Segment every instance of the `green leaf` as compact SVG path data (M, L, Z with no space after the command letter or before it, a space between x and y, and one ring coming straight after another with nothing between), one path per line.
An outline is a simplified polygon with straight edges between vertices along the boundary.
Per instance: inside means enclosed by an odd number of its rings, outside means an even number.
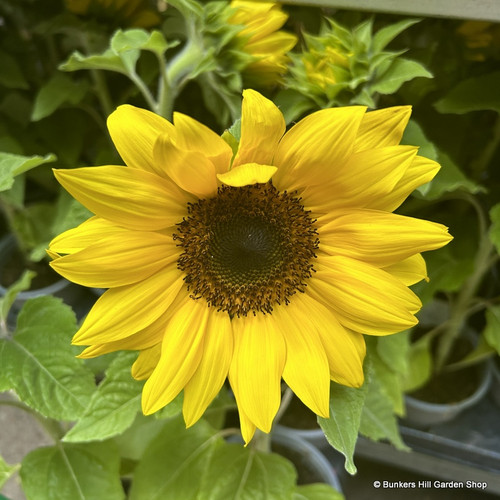
M145 452L135 471L129 498L131 500L185 500L196 499L202 478L207 472L212 457L216 449L223 444L222 438L216 436L213 430L202 420L187 430L182 418L175 418L166 422L162 431L151 444Z
M60 65L58 69L65 71L73 71L85 69L96 69L113 71L125 74L129 73L127 67L122 60L120 56L110 49L108 49L101 54L86 56L77 51L73 52L68 60Z
M492 306L487 309L486 314L486 326L483 332L482 336L490 347L493 348L500 356L500 306Z
M491 208L489 212L490 218L492 222L489 232L489 236L491 241L494 245L498 253L500 253L500 202Z
M104 443L74 444L63 443L53 447L46 447L37 449L28 454L22 462L20 474L24 491L28 500L123 500L125 496L119 476L120 458L115 447L109 442Z
M374 375L378 382L380 389L391 402L392 406L391 410L398 415L404 415L404 402L401 375L394 370L392 362L388 363L384 362L378 354L377 350L371 349L370 351ZM400 352L395 352L396 359L400 358L401 362L406 364L406 351L402 351ZM379 338L372 340L381 340Z
M2 69L0 72L0 85L8 88L27 89L29 86L21 70L19 63L13 56L2 50L0 50L0 66Z
M406 19L401 21L384 27L377 31L373 37L372 44L372 49L374 53L380 52L395 38L401 33L407 29L420 21L417 19Z
M443 368L447 371L452 371L465 368L482 362L489 358L494 354L498 354L495 348L491 346L487 340L486 340L484 335L479 335L478 341L473 350L468 353L465 357L458 361L447 365ZM493 342L499 343L498 339L493 339ZM499 334L497 330L496 335Z
M401 86L404 83L418 77L432 78L432 74L421 64L415 61L402 58L396 58L385 72L377 77L377 79L374 84L370 86L370 91L382 94L391 94L396 92Z
M403 376L407 372L408 368L407 356L409 348L409 332L402 332L397 334L378 337L377 340L377 353L387 366L391 367L393 371Z
M316 484L304 485L298 486L291 500L344 500L344 495L327 484L322 484L318 483Z
M76 320L73 312L69 306L63 304L61 300L51 296L42 296L26 302L18 317L17 329L13 338L5 341L3 348L0 352L0 364L3 374L7 378L17 394L22 401L46 417L65 420L73 420L82 415L88 405L95 388L93 375L75 355L75 348L70 345L71 339L76 330Z
M2 457L1 455L0 457L0 490L1 490L3 486L12 475L18 470L19 466L17 465L10 465L6 463Z
M378 441L384 439L389 440L397 449L401 450L410 451L403 442L399 433L398 422L393 410L393 403L383 389L377 377L372 377L368 382L365 404L363 408L361 422L359 430L363 435L373 440Z
M241 444L232 443L221 446L216 449L202 479L198 495L192 498L202 498L206 500L279 500L290 498L295 487L296 472L291 462L278 454L258 452L251 448L246 448Z
M38 155L30 156L25 156L2 152L0 152L0 191L4 191L10 189L14 182L14 177L31 169L46 163L55 161L56 159L55 155L50 154L43 157Z
M357 469L354 464L353 459L354 450L357 439L361 418L362 410L366 394L366 383L359 389L342 386L338 384L332 383L330 397L330 417L326 419L319 417L318 422L330 444L345 456L345 468L351 474L355 474Z
M417 389L425 384L429 379L432 373L433 360L432 359L430 338L425 336L410 345L409 358L409 369L407 374L403 381L403 385L405 392L410 392Z
M450 192L460 189L474 194L485 191L483 187L468 179L451 159L448 155L440 152L438 158L441 168L435 178L429 183L428 188L425 193L425 199L432 200L439 198L444 194Z
M82 100L89 88L87 82L79 82L75 81L67 75L62 73L56 73L46 84L41 87L35 99L31 117L31 121L37 121L50 115L62 105L66 103L76 105Z
M402 144L410 145L419 147L419 155L437 161L438 157L438 153L436 148L433 143L428 140L419 124L412 119L410 119L405 130L403 135Z
M500 71L498 71L470 78L461 82L455 87L443 98L435 104L435 108L442 113L447 113L462 114L473 111L486 110L493 110L500 113L500 95L498 90L500 87Z
M142 383L133 379L130 373L131 366L138 354L134 352L123 352L116 357L107 369L104 381L100 383L93 395L87 408L80 419L75 425L65 436L63 442L80 442L102 440L118 435L131 426L140 408L140 403L142 387Z

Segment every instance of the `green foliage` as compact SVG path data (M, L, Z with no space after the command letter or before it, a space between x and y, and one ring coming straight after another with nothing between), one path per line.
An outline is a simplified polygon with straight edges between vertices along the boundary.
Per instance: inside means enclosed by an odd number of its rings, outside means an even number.
M100 441L120 434L131 426L140 408L140 398L143 384L133 379L130 374L130 368L137 355L133 353L124 352L117 356L111 363L106 372L104 381L100 383L97 389L92 396L88 406L76 424L65 436L63 441L70 442Z
M473 111L490 110L500 113L500 97L498 91L500 84L500 71L496 71L479 76L475 76L460 82L459 84L452 88L446 96L436 102L435 106L438 111L442 113L448 113L461 114Z
M330 417L326 419L319 417L318 422L330 444L345 456L345 468L351 474L355 474L357 470L353 460L355 446L360 425L362 412L366 397L367 385L365 380L365 384L359 389L347 387L332 383L330 394Z
M88 85L86 81L77 82L73 80L64 74L56 73L45 85L41 87L35 99L31 117L32 121L37 121L42 119L51 114L62 105L66 103L74 105L78 104L83 98L88 90Z
M20 473L24 491L28 500L65 500L69 499L82 500L123 500L125 496L119 477L120 458L115 447L110 442L100 443L72 444L66 443L51 447L38 448L31 452L23 459Z
M92 373L85 367L82 361L75 358L75 350L70 344L71 338L76 330L76 321L73 311L59 299L49 296L44 296L26 301L19 315L16 330L12 338L0 339L0 364L2 368L2 376L23 402L44 416L56 419L71 420L78 418L83 414L95 389Z
M0 152L0 191L4 191L9 189L13 186L15 177L31 169L43 164L55 161L56 159L55 155L50 154L43 157L38 155L28 156Z

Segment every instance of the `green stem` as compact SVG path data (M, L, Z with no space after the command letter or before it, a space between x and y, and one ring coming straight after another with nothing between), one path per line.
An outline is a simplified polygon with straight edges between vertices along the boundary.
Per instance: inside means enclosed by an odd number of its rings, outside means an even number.
M475 258L474 265L474 271L464 283L454 305L445 331L439 342L436 355L436 367L437 371L442 369L448 358L454 342L459 335L469 311L469 307L485 275L489 270L491 265L494 248L489 237L486 225L486 220L483 212L477 201L472 196L468 196L469 200L478 212L480 231L480 238L478 251Z
M127 73L127 75L130 79L135 85L141 93L146 101L151 111L158 113L158 105L155 100L152 94L147 86L143 81L137 74L135 71L133 72Z
M260 430L261 429L256 429L255 435L249 445L256 451L260 451L266 453L271 453L271 433L266 433Z
M158 55L158 61L160 73L158 96L158 114L171 121L173 112L174 103L176 95L173 88L171 87L169 77L167 71L167 66L165 60L162 56Z

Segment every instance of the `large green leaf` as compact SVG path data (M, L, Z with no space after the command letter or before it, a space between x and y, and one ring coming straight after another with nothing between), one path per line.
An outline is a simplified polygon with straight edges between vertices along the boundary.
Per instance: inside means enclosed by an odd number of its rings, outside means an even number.
M115 447L109 442L103 443L71 444L66 443L51 447L38 448L27 455L22 462L20 474L24 491L28 500L121 500L125 498L119 475L120 458Z
M72 420L81 416L87 407L95 388L93 375L85 366L82 360L75 358L75 348L70 345L71 339L76 330L76 321L73 311L59 299L51 296L42 296L26 302L18 317L17 329L13 338L0 341L3 346L0 350L0 365L2 369L2 376L6 378L21 400L44 416L64 420Z
M363 408L361 422L359 430L365 436L376 441L386 439L390 441L397 449L404 450L409 450L403 442L399 433L398 422L393 410L393 403L386 393L383 389L377 377L373 376L369 381L366 395L365 404Z
M461 114L473 111L486 110L493 110L500 113L500 94L498 90L500 87L500 70L494 72L470 78L461 82L455 87L443 98L435 104L436 109L442 113L450 113Z
M174 418L167 422L162 431L154 440L145 452L135 471L129 498L133 500L185 500L196 499L203 477L207 472L212 458L216 448L223 445L222 439L217 437L209 425L202 420L187 430L182 418Z
M38 155L30 156L25 156L2 152L0 152L0 191L4 191L10 189L14 182L14 177L33 168L46 163L55 161L56 159L55 155L50 154L43 157Z
M66 103L74 105L78 104L84 97L89 87L85 81L75 81L67 75L63 73L56 73L46 84L41 87L35 99L31 117L32 121L37 121L50 115L62 105Z
M133 379L130 373L131 365L137 356L135 352L122 352L114 359L107 370L104 381L100 383L83 415L69 432L64 436L64 442L80 442L101 440L118 435L131 426L140 408L140 403L142 383Z
M282 500L290 498L295 488L296 472L292 464L280 455L260 452L233 443L224 445L216 449L207 470L202 479L199 492L197 497L206 500Z
M331 445L345 456L345 467L348 472L352 474L356 473L356 468L353 461L354 448L357 440L361 417L362 410L366 394L366 381L362 388L357 389L343 386L333 383L331 387L330 402L330 416L328 419L318 418L318 421L328 441Z
M431 347L430 338L424 336L417 341L411 344L410 347L408 360L409 364L409 369L407 374L403 380L403 387L406 392L410 392L424 385L429 379L432 373L433 363L431 351Z

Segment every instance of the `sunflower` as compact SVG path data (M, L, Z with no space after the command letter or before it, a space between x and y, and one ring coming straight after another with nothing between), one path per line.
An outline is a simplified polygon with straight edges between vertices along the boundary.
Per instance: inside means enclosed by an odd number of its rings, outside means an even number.
M242 26L242 30L237 35L242 51L252 56L254 60L245 69L246 79L260 85L269 85L276 84L282 75L286 72L289 59L286 54L297 44L297 36L280 30L288 19L288 15L282 11L280 5L272 2L257 2L242 0L233 0L229 7L235 11L228 20L230 24Z
M126 166L103 166L54 171L64 188L96 215L81 225L56 237L50 244L51 265L59 274L84 286L108 288L95 304L73 339L73 344L89 346L80 355L85 358L123 349L140 351L131 373L136 379L146 379L142 397L143 412L148 415L162 408L183 391L183 414L187 427L195 424L228 378L237 402L243 438L248 442L257 428L269 433L280 403L282 378L301 400L318 415L328 418L330 380L352 387L363 385L364 334L380 336L399 332L416 324L421 302L408 286L427 277L421 252L441 247L452 239L443 225L392 213L416 187L433 179L440 165L417 154L417 147L398 145L411 111L407 106L370 111L360 106L320 110L301 120L285 133L285 120L277 107L254 90L243 92L241 135L236 153L219 135L190 117L176 112L172 123L148 111L124 104L108 117L108 129Z

